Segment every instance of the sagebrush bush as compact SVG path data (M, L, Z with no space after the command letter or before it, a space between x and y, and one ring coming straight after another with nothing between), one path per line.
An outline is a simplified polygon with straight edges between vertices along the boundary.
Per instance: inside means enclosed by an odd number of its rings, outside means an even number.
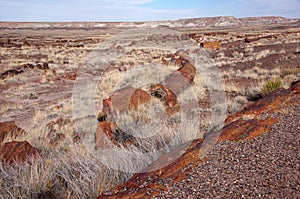
M262 88L261 91L261 93L263 96L268 94L272 92L273 91L278 88L283 87L283 82L279 79L274 79L276 80L271 80L265 83Z

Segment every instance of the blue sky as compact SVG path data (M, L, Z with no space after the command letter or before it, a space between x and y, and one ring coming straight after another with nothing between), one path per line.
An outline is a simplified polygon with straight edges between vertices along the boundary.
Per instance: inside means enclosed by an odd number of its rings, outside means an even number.
M291 18L300 18L300 0L184 0L98 0L0 0L0 21L141 21L158 20L188 18L215 16L234 16L238 17L259 16L283 16Z

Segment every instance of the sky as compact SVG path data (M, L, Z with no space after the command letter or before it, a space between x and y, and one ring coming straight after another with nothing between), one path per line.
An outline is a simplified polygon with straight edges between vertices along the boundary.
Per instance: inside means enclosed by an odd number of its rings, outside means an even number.
M300 0L0 0L0 21L89 21L147 21L162 20L203 17L222 16L249 17L252 16L282 16L290 18L300 18Z

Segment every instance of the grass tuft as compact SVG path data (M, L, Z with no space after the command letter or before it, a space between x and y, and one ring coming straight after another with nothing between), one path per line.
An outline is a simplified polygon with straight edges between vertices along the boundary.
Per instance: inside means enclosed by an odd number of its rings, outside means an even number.
M264 96L270 93L278 88L283 87L284 84L283 83L280 79L274 79L276 80L271 80L265 83L262 88L261 91L262 96Z

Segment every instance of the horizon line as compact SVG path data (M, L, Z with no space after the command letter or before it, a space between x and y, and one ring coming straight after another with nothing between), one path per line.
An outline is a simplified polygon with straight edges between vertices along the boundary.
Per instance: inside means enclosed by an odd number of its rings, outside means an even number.
M199 19L210 18L229 17L233 17L237 19L254 18L259 18L274 17L278 17L287 19L292 20L299 20L300 18L294 18L286 17L278 15L267 15L255 16L239 17L227 15L221 15L219 16L215 16L197 17L185 18L171 19L153 20L138 21L134 20L130 21L89 21L82 20L74 21L34 21L36 20L30 21L16 21L18 20L6 21L8 20L2 21L0 18L0 23L143 23L152 22L171 21L185 20L192 19Z

